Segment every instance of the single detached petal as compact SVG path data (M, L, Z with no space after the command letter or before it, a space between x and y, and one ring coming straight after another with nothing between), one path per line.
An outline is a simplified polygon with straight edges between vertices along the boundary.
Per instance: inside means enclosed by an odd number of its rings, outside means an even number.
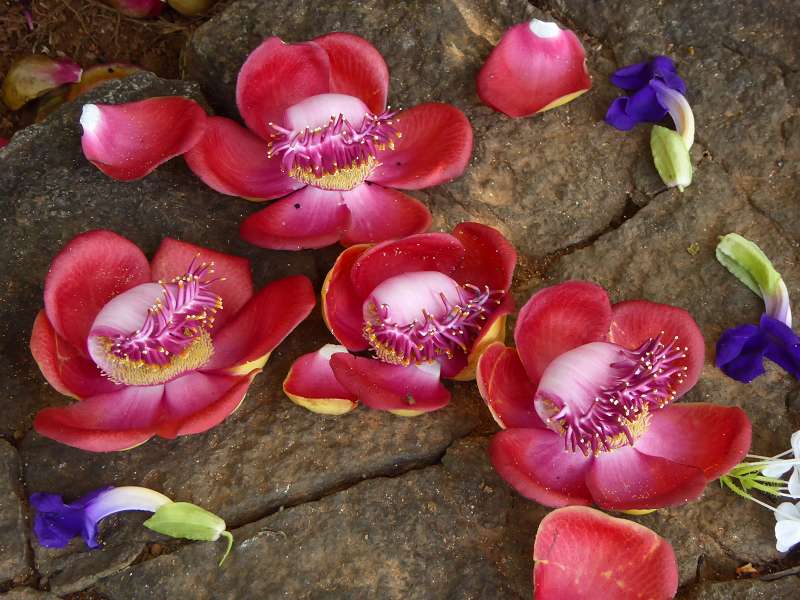
M569 452L564 449L564 441L559 435L549 430L537 428L525 428L523 429L507 429L498 433L493 437L489 450L491 461L497 473L518 492L524 496L546 506L555 507L574 504L587 505L592 503L591 495L584 481L592 465L594 459L579 452Z
M89 329L100 309L113 297L142 283L150 281L151 273L147 259L138 247L127 239L112 232L103 230L94 230L77 236L71 240L53 260L45 280L44 297L46 314L55 331L80 353L85 353Z
M365 39L349 33L335 32L314 39L313 43L322 47L327 54L330 62L330 91L360 98L369 108L372 113L378 115L385 110L389 84L389 75L388 68L380 52Z
M461 111L452 105L439 103L429 103L416 106L400 113L393 121L401 137L394 142L395 148L379 151L376 157L380 164L367 179L385 186L403 189L421 189L444 183L462 175L471 157L473 144L473 131L468 119Z
M199 142L203 135L207 118L203 108L192 100L180 97L159 97L126 104L115 105L89 104L84 105L80 121L83 131L81 140L84 156L103 172L113 178L126 181L140 179L171 158L186 152Z
M167 2L171 8L184 15L191 16L201 15L207 12L215 2L215 0L167 0Z
M351 272L352 282L359 294L365 297L382 282L397 275L422 271L437 271L449 276L454 272L465 256L465 249L459 240L452 235L439 233L427 233L409 236L396 241L390 241L375 245L361 255L353 265Z
M238 75L236 91L237 106L248 127L265 140L269 138L272 132L269 126L271 122L280 124L286 109L305 98L330 91L330 61L326 52L321 46L313 43L285 44L279 37L271 37L264 41L248 56Z
M288 250L296 250L320 248L336 243L340 238L348 223L350 214L340 191L327 191L311 186L307 186L253 214L243 221L240 227L240 236L246 241L261 248Z
M621 131L627 131L632 129L640 122L627 114L627 106L629 98L625 97L621 97L614 100L610 106L605 117L605 121L610 125Z
M562 353L587 343L605 339L611 320L611 305L605 290L596 284L580 281L572 281L542 289L534 295L519 312L514 335L519 355L531 380L538 382L547 365Z
M249 261L243 258L165 237L152 260L152 276L154 280L170 281L174 278L185 274L193 261L214 263L214 272L211 277L220 279L212 284L211 290L222 298L224 308L215 315L215 327L220 328L238 312L253 295L253 286Z
M78 399L119 389L119 386L105 377L97 366L56 333L43 310L37 315L31 336L30 346L33 357L49 384L57 391L65 395Z
M167 438L204 432L220 423L237 409L243 400L252 380L260 371L257 369L243 375L229 375L220 373L192 372L166 383L161 409L161 419L155 424L157 435Z
M2 100L11 110L17 110L29 101L39 97L62 85L79 81L81 77L82 69L78 64L68 58L55 59L45 55L29 55L16 60L10 67L4 78L2 89Z
M313 412L322 414L339 415L349 412L357 406L356 395L347 390L336 378L330 365L330 357L337 353L347 353L347 349L343 346L331 344L327 344L318 351L301 356L292 365L283 384L284 393L295 403Z
M591 81L586 67L584 50L580 42L573 32L561 29L554 23L534 19L528 23L521 23L510 28L489 56L478 75L477 81L478 93L482 101L491 107L512 117L528 116L567 103L591 88Z
M311 282L305 276L291 276L273 282L263 288L244 305L213 337L214 353L209 363L204 366L203 370L224 370L241 376L263 367L272 351L307 317L314 308L316 300Z
M92 66L83 71L80 81L70 86L66 96L66 101L72 101L79 96L88 92L107 81L124 78L128 76L144 70L137 66L124 63L106 63ZM155 0L161 4L163 4L162 0Z
M35 416L34 427L39 434L67 445L94 452L114 451L128 449L138 445L152 437L163 414L162 405L164 385L150 386L125 386L118 391L94 396L65 407L43 409Z
M779 504L775 512L776 521L775 530L776 542L776 547L779 552L788 552L791 548L800 543L800 503L794 504L787 502Z
M534 586L536 600L594 600L600 598L612 598L616 600L670 600L676 595L678 586L678 568L674 552L669 542L643 526L625 519L615 518L593 509L584 507L566 507L551 512L540 522L534 546Z
M363 317L363 303L370 290L362 295L354 286L351 276L352 267L358 259L370 246L364 245L357 245L349 248L342 252L327 275L323 284L321 294L323 318L330 331L338 341L352 351L361 351L368 348L368 344L362 335Z
M440 383L438 363L418 366L414 365L406 367L384 363L373 359L357 357L346 353L335 353L330 360L330 365L337 380L356 397L358 401L373 409L384 410L400 416L415 416L440 409L450 402L450 392Z
M698 325L686 310L673 306L641 300L622 302L614 305L608 336L608 341L630 349L637 348L650 339L661 335L665 344L677 337L677 343L685 349L686 357L674 364L687 367L683 383L676 387L676 396L680 397L695 385L703 368L705 353L705 343Z
M501 428L545 428L534 407L537 382L532 382L527 375L515 349L507 347L498 342L490 345L484 352L478 361L477 384L480 393L495 420Z
M746 413L738 407L726 407L707 403L672 404L663 409L652 412L647 430L633 445L641 453L668 459L679 464L696 467L702 470L707 480L713 480L728 472L743 460L750 447L751 439L751 425Z
M654 509L682 504L699 497L705 488L706 480L703 471L699 468L678 463L671 460L642 453L629 445L606 452L602 452L596 457L586 479L594 503L603 508L615 510Z
M344 246L363 243L374 243L424 232L430 227L431 215L426 206L416 199L401 192L375 184L366 182L353 189L340 194L351 214L341 241Z
M105 0L109 4L115 8L124 15L136 18L146 18L155 17L161 14L166 4L163 0Z
M479 223L465 222L456 226L453 231L453 235L461 242L465 249L464 259L451 276L462 285L471 284L482 288L486 286L493 290L509 290L516 265L517 257L515 249L505 237L496 229Z
M185 160L192 171L207 185L218 192L250 199L267 200L279 198L301 187L305 184L287 176L282 172L280 160L276 158L268 159L266 142L232 120L222 117L208 117L204 135L199 142L185 154Z

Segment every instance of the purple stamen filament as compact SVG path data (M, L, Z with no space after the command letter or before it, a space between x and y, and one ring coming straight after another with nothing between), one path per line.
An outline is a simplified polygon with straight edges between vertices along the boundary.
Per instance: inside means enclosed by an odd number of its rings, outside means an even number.
M386 363L404 365L428 363L436 360L443 355L452 359L457 348L467 354L495 306L501 303L502 291L493 291L486 287L482 290L475 285L467 284L461 288L461 303L451 304L442 293L441 298L444 316L436 317L426 310L421 310L421 319L405 324L399 324L391 320L391 307L385 304L371 307L371 318L363 325L363 335L369 342L377 357Z
M636 350L619 349L620 360L610 365L616 375L616 381L611 385L601 389L589 410L583 414L577 414L566 404L547 422L557 422L561 427L566 449L573 452L578 448L586 455L609 451L625 445L631 445L647 428L651 412L664 407L675 398L675 386L683 383L688 367L676 364L687 356L688 348L679 346L677 335L667 346L661 342L663 331L655 339L651 338Z
M332 116L326 126L292 131L270 122L270 127L275 131L268 146L268 157L280 157L282 170L290 176L303 182L327 190L350 190L361 184L379 163L376 159L376 152L394 148L394 138L399 139L402 135L394 126L399 119L392 119L398 113L386 111L380 115L365 114L360 127L355 127L341 114L337 117Z

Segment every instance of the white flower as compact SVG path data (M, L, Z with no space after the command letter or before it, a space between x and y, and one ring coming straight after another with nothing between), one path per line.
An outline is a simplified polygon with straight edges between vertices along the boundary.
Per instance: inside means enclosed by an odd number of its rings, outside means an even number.
M779 505L775 511L776 523L775 527L776 547L779 552L788 552L792 547L800 542L800 502L793 504L790 502L784 502Z
M792 452L794 456L794 462L790 459L786 460L774 460L772 464L768 464L761 470L762 474L768 477L779 478L791 469L794 469L788 483L788 494L795 498L800 498L800 429L792 434L790 441L791 449L779 457Z

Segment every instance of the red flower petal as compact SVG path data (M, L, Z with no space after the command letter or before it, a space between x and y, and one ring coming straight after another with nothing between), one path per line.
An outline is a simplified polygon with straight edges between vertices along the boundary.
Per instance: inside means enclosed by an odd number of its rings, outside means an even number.
M344 245L381 242L423 232L431 225L431 215L427 208L416 199L395 190L367 182L349 191L342 192L343 199L350 212L350 218L341 240Z
M593 459L582 454L567 452L564 448L564 441L559 435L549 430L536 428L524 428L522 429L507 429L498 433L493 437L489 450L491 461L496 471L520 494L547 506L554 507L572 504L591 504L591 495L584 481L592 465Z
M53 260L45 281L44 298L47 316L55 331L79 352L85 354L89 329L100 309L113 297L137 285L151 280L150 267L145 256L137 246L125 238L109 231L96 230L75 236Z
M221 117L209 117L204 135L199 143L185 154L185 159L190 169L207 185L220 193L252 199L268 200L281 197L297 189L302 188L304 184L285 175L281 170L280 160L267 158L267 145L263 140L232 120Z
M361 351L367 349L368 345L362 335L363 317L363 303L366 297L359 294L352 282L351 271L355 261L369 248L368 244L350 247L340 254L324 281L321 292L323 317L329 329L336 339L351 351Z
M385 110L389 83L388 67L379 51L367 41L359 36L347 33L336 32L316 38L312 42L322 47L327 53L330 63L330 91L358 97L368 106L371 112L377 115Z
M618 303L614 305L608 337L609 341L630 349L638 348L642 343L664 331L664 342L669 342L674 336L678 336L680 345L688 349L686 358L676 364L688 367L683 384L676 387L676 397L680 397L695 385L698 380L703 367L705 352L705 343L701 332L695 321L688 312L678 307L641 300Z
M369 180L390 187L405 189L422 189L443 183L459 177L464 171L471 157L473 141L473 132L468 119L460 110L449 104L426 103L401 112L394 123L402 137L396 141L394 150L388 149L378 153L377 158L381 165L370 175Z
M308 186L249 216L240 226L240 235L246 241L257 246L270 249L295 250L319 248L330 245L338 241L347 225L349 218L349 211L342 199L342 193L338 191L328 191Z
M699 497L705 488L706 479L699 468L683 465L664 458L644 454L629 446L625 446L608 452L601 452L595 459L591 469L587 475L586 482L595 504L603 508L617 510L644 509L654 509L681 504Z
M531 380L538 381L547 365L560 354L589 342L605 339L611 318L611 306L605 290L596 284L580 281L571 281L543 289L533 295L519 313L514 335L519 355Z
M260 369L266 362L270 353L309 315L315 305L315 295L310 281L305 276L291 276L273 282L263 288L244 305L214 336L214 353L208 364L204 366L203 371L222 369L238 375L244 375L255 369Z
M157 424L162 416L161 404L164 391L164 385L150 386L122 386L118 391L97 395L63 408L48 408L39 412L34 421L34 428L41 435L71 446L94 452L102 452L128 449L144 442L154 435Z
M343 387L336 378L330 366L330 357L336 353L347 353L347 349L343 346L327 344L318 351L301 356L292 365L283 384L284 393L295 403L313 412L332 415L340 415L352 411L357 405L356 396Z
M529 379L515 349L507 347L498 342L489 346L478 361L477 382L480 393L496 422L503 428L545 428L534 407L534 399L537 384Z
M261 370L256 369L242 376L237 376L214 373L191 372L166 384L162 407L164 421L158 425L157 434L162 437L173 438L179 435L186 435L204 432L220 423L237 409L243 400L252 380Z
M738 407L727 407L706 403L675 404L652 413L647 431L634 445L639 452L668 459L674 462L702 469L707 480L712 480L726 473L743 460L750 447L751 439L751 424L745 412Z
M119 105L84 105L80 121L83 128L81 142L85 157L106 174L116 179L128 181L144 177L166 161L191 149L202 138L207 118L203 109L195 101L180 97L160 97Z
M0 137L0 148L2 148L6 146L9 142L9 141L11 141L6 138Z
M464 259L453 275L454 279L463 285L469 283L480 287L487 286L494 290L509 290L517 260L516 251L507 239L498 231L491 227L477 223L465 222L456 226L453 231L453 235L461 242L466 250Z
M151 262L153 280L171 281L174 277L185 274L192 261L215 262L213 278L225 278L217 281L211 286L211 290L223 299L223 309L215 315L215 327L220 328L234 316L248 301L254 295L249 260L169 238L164 238Z
M536 600L593 600L603 598L618 600L669 600L676 595L678 584L678 568L673 549L667 541L645 527L631 521L612 517L597 510L585 507L566 507L551 512L540 522L534 546L534 587Z
M84 357L71 345L57 334L48 320L44 310L37 315L31 336L30 347L33 356L42 373L53 388L65 395L78 399L119 389L117 385L105 378L94 362Z
M496 110L513 117L528 116L568 102L591 88L591 82L585 64L585 54L582 46L575 34L568 30L561 30L553 23L544 23L535 19L529 23L523 23L510 28L490 55L479 73L477 80L478 93L482 101Z
M330 91L330 62L327 54L323 48L313 43L286 44L276 36L267 39L248 56L239 73L236 90L237 105L240 113L249 128L264 139L269 139L271 131L268 124L272 122L281 123L284 112L288 107L308 97Z
M450 276L464 259L465 251L460 241L451 235L439 233L427 233L409 236L396 241L385 242L374 246L360 256L353 266L351 273L353 285L364 298L381 282L399 274L420 271L438 271Z
M406 367L384 363L373 359L357 357L349 354L337 353L331 357L330 364L336 378L347 389L362 403L374 409L385 410L400 416L415 416L442 408L450 402L450 393L439 381L438 364L422 367L412 366Z

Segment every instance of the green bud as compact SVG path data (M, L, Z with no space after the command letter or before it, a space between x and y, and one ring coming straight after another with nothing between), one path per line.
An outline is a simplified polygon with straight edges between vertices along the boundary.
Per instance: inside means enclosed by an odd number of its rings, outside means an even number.
M183 502L173 502L160 507L143 525L159 533L172 537L203 541L217 541L221 535L227 538L228 544L225 554L219 564L221 565L227 557L231 550L233 542L233 537L230 532L226 531L226 525L223 519L212 513L194 504Z
M722 237L716 249L717 260L742 282L756 294L762 297L774 291L781 280L780 274L776 271L768 257L764 253L756 244L736 233L730 233Z
M660 126L654 126L651 133L651 150L656 168L663 182L669 187L677 187L681 192L690 185L693 171L689 152L684 141L676 131Z

